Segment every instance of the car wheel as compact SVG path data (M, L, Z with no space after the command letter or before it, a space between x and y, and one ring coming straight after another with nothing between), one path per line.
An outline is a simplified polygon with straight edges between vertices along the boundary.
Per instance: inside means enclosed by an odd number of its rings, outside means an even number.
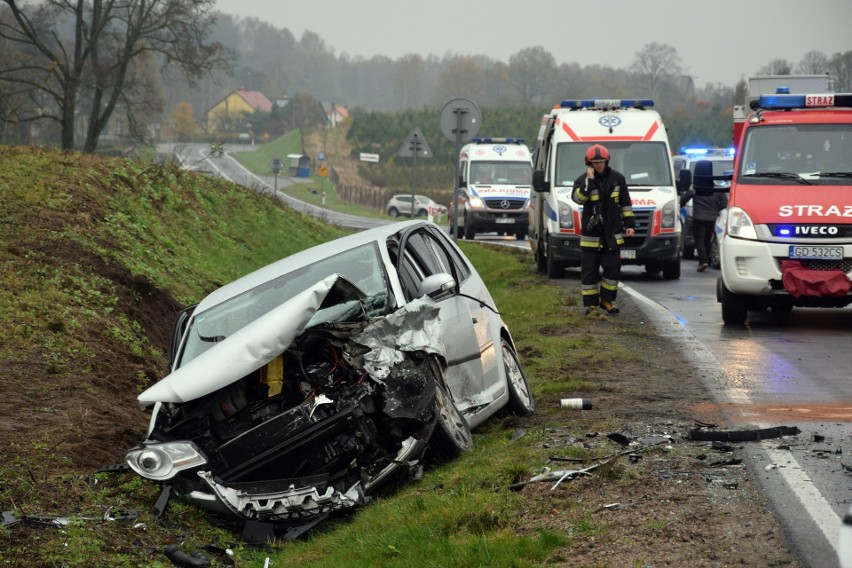
M507 341L501 340L502 348L503 365L506 376L509 397L509 401L507 405L507 410L512 413L519 416L529 416L533 414L534 410L534 400L528 382L515 353L514 349L509 345Z
M516 240L523 240L526 236L527 235L523 232L518 232L515 234Z
M681 264L679 258L678 261L665 266L662 271L664 279L668 280L672 280L679 279L681 275Z
M393 218L397 218L399 215L399 211L395 208L393 207L388 210L388 215Z
M539 241L537 246L535 255L536 271L540 274L546 274L548 270L546 258L544 252L544 247L541 241Z
M554 260L551 255L547 255L546 259L547 271L548 277L552 279L558 279L564 277L564 266L560 263Z
M474 239L476 234L474 230L473 229L472 225L466 223L464 227L464 238L469 240L473 240Z
M434 461L441 462L450 460L457 457L463 453L472 449L473 443L471 431L467 421L459 412L445 386L439 382L436 386L436 402L437 422L430 438L429 457Z
M428 213L429 212L425 209L420 209L417 214L418 217L427 217Z
M722 308L722 314L723 322L727 325L740 325L745 323L747 315L747 305L745 296L731 292L720 279L720 293Z

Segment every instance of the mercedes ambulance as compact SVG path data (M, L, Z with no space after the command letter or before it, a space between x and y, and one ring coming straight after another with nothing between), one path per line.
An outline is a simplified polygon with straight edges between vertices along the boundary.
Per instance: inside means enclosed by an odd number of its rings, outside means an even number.
M659 114L652 109L653 100L566 100L543 117L537 144L534 150L533 197L530 208L528 240L534 256L537 270L553 278L563 277L565 267L578 267L580 263L580 219L582 208L571 200L573 181L585 172L584 155L589 146L596 143L604 145L611 154L610 166L624 175L627 181L636 221L635 235L626 239L621 251L622 264L641 265L649 272L661 272L666 279L680 278L681 244L682 231L670 149L665 127Z
M530 200L532 173L531 153L523 138L472 138L470 142L462 147L459 154L458 207L452 201L449 211L450 232L456 226L456 238L474 239L477 233L495 232L500 235L513 235L521 241L527 234L529 220L528 209ZM454 224L454 215L458 210L458 222Z
M748 312L769 309L788 313L794 306L843 307L851 303L850 280L852 273L852 94L819 93L790 94L779 88L780 93L762 95L752 104L738 140L727 213L720 240L721 275L717 283L717 299L721 304L724 324L735 325L744 323Z

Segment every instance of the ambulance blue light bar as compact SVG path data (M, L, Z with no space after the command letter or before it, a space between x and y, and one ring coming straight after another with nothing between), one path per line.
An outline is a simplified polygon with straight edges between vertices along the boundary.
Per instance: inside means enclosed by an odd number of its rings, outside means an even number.
M707 155L726 156L735 156L735 148L731 147L727 148L718 148L696 147L681 147L681 154L695 156Z
M653 100L649 99L581 99L579 100L573 99L571 100L563 100L560 104L560 108L572 108L576 109L581 108L642 108L654 106Z
M757 103L757 108L766 109L780 109L820 108L843 107L852 107L852 94L817 93L813 94L797 94L777 93L768 95L761 95Z
M512 143L523 144L526 140L523 138L513 138L491 137L475 137L470 140L476 143Z

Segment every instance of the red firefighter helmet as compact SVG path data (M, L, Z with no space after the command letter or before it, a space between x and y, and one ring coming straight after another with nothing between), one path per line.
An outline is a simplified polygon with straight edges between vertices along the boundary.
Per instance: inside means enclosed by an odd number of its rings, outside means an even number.
M590 147L586 152L585 157L586 165L593 161L597 161L604 160L608 162L610 159L610 155L607 149L603 146L599 144L595 144Z

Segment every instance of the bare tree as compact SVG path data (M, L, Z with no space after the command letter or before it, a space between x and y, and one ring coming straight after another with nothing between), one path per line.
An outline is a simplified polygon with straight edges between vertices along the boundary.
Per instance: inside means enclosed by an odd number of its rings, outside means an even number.
M828 66L828 71L837 77L835 88L837 92L846 93L852 91L852 51L847 51L843 53L836 53L832 56Z
M679 56L675 48L669 45L653 42L646 45L636 53L633 65L634 73L640 88L644 90L647 95L653 95L665 80L674 79L683 73Z
M823 52L815 50L811 50L806 53L796 67L796 72L804 74L821 74L827 71L829 60L828 56Z
M553 80L556 75L556 64L553 55L541 46L535 46L522 49L509 57L508 71L509 79L521 101L526 104L541 104L545 96L550 90Z
M780 58L776 58L757 70L756 75L788 75L792 73L793 65L790 61Z
M46 95L53 105L38 110L44 118L53 119L60 124L62 149L75 148L75 121L85 93L85 139L81 149L89 154L95 151L101 134L117 106L123 102L126 110L133 106L128 90L130 84L145 77L141 65L134 71L134 65L145 55L156 54L162 66L175 65L180 67L191 80L214 68L228 66L232 55L219 44L206 42L214 18L210 14L216 0L46 0L34 6L21 0L0 0L11 12L11 18L0 18L0 36L18 47L18 52L29 56L18 66L0 66L0 81L24 86L32 92Z

